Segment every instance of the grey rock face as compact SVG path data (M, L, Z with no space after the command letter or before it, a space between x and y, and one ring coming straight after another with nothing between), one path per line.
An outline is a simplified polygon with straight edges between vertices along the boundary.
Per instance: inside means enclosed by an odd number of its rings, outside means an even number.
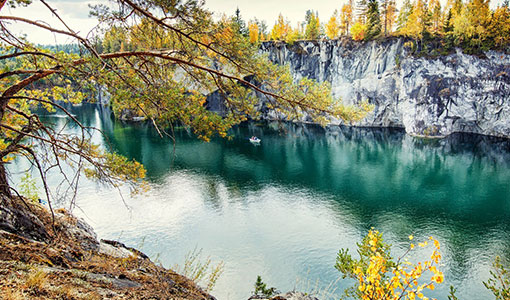
M71 214L64 210L56 210L55 213L55 217L59 224L64 227L67 235L74 240L79 243L84 250L88 250L97 251L99 248L99 243L97 240L97 236L92 227L82 219L73 217Z
M321 81L331 82L333 96L342 98L346 104L356 104L365 99L375 105L375 109L363 120L355 125L362 126L387 127L403 127L408 134L441 137L456 132L466 132L505 137L510 137L510 55L492 51L486 53L487 58L481 58L464 54L459 50L454 54L433 58L414 57L409 54L402 39L390 39L383 41L375 41L363 43L355 43L348 41L301 41L291 45L270 42L262 43L261 51L268 53L271 60L280 64L288 64L296 80L305 76Z
M2 196L0 199L0 229L10 233L19 235L31 239L42 242L49 240L49 235L44 226L37 216L28 210L18 209L6 201L11 201Z
M149 257L140 251L134 248L129 247L122 243L117 241L101 239L100 244L99 252L111 256L121 258L136 257L145 259L149 259Z
M110 104L111 98L111 94L108 92L107 87L108 86L96 85L97 92L96 96L96 100L98 104L107 106L108 105Z

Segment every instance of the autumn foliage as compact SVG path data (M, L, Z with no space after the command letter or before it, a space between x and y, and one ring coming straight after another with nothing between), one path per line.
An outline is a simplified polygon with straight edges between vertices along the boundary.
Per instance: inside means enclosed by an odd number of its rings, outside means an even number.
M346 249L339 250L335 267L344 274L344 278L351 278L356 280L356 286L346 291L347 295L356 299L371 300L430 299L426 297L427 291L434 290L436 284L441 284L444 280L444 275L438 268L441 259L440 248L440 243L432 237L425 241L418 243L418 247L423 248L431 246L432 252L428 260L416 263L409 262L406 256L415 249L415 244L411 242L415 237L409 236L410 244L405 253L398 260L393 259L390 253L390 246L383 241L382 234L376 230L371 229L358 246L359 259L353 259Z
M479 53L491 49L505 49L510 43L510 8L507 0L492 10L490 6L490 0L449 0L445 2L437 0L404 0L401 6L397 7L396 0L368 0L356 2L351 0L334 11L327 22L320 23L318 13L311 10L306 11L304 22L299 22L295 28L290 23L281 13L268 35L269 39L292 43L297 40L304 39L328 39L332 40L342 37L349 37L356 41L371 40L391 36L404 36L415 40L419 49L426 52L430 50L426 46L428 41L441 40L441 47L447 52L454 47L461 47L468 53ZM254 43L259 42L254 38L249 38Z

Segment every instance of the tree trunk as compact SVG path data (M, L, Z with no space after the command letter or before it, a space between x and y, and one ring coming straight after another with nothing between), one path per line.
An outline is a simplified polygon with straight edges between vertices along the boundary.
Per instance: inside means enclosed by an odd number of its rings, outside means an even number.
M8 181L7 177L7 173L5 168L5 164L2 162L0 162L0 194L3 195L4 195L10 198L11 196L11 192Z

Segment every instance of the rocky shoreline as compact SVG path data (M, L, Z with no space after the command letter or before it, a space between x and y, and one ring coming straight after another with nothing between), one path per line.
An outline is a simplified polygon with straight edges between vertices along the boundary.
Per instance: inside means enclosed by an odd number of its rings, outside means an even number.
M298 41L291 45L280 42L265 42L261 44L260 52L267 54L270 60L281 65L288 65L295 80L306 77L331 84L332 94L348 105L355 105L365 100L374 105L374 110L364 119L354 124L346 124L340 120L332 120L329 126L343 126L385 128L403 128L409 135L428 138L443 138L454 133L470 133L497 137L510 138L510 56L509 52L487 51L482 57L463 53L460 49L446 55L417 56L413 54L410 40L402 38L388 38L366 42L354 42L348 39L334 40ZM222 115L226 112L221 93L216 91L207 95L206 108ZM265 120L282 120L282 116L266 108L264 98L259 95L261 118ZM116 117L126 121L142 121L146 119L125 109ZM102 105L108 105L110 99L104 89L100 89L96 101ZM312 123L308 117L304 116L300 123ZM247 76L245 80L250 80L251 76Z
M56 209L53 214L44 206L26 199L0 197L0 299L171 299L216 300L191 280L173 271L155 264L145 254L118 241L98 240L95 232L83 219L77 218L64 209ZM269 297L253 296L249 299L290 300L319 300L315 297L294 291Z
M192 281L172 271L155 264L144 254L117 241L97 240L97 236L88 224L63 209L55 210L54 216L43 206L26 200L1 198L0 203L0 299L191 299L212 300L216 299L204 291Z

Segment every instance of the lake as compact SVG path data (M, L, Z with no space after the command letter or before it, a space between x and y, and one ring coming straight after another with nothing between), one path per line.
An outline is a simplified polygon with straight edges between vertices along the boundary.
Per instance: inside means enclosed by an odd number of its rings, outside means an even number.
M473 135L456 134L445 139L431 140L411 137L398 129L373 129L333 128L326 130L320 127L275 123L249 123L231 130L231 139L213 139L209 144L195 139L184 130L177 130L175 152L171 139L161 137L146 123L129 124L114 119L108 109L86 104L80 107L69 107L82 123L103 129L105 136L94 135L95 142L143 163L147 169L150 192L131 197L125 188L121 196L118 191L83 180L77 198L74 213L82 217L94 227L100 238L114 239L139 249L168 268L183 263L186 253L201 248L204 260L208 255L215 262L224 261L225 269L212 293L219 299L248 299L258 274L265 283L282 291L295 290L319 294L321 300L332 294L335 299L353 282L337 278L341 275L334 267L337 252L341 248L348 248L355 253L356 245L372 226L383 232L385 240L391 244L394 256L401 255L409 244L408 235L413 234L416 242L434 236L441 244L445 283L425 295L446 300L450 284L458 288L458 299L485 299L492 298L481 282L489 278L490 267L496 255L510 258L510 141ZM70 132L78 131L63 115L45 116L47 121ZM430 248L411 253L410 260L423 260L431 254ZM27 165L19 160L11 169L14 182ZM247 139L254 134L262 139L260 146L253 145ZM54 185L58 178L51 178Z

